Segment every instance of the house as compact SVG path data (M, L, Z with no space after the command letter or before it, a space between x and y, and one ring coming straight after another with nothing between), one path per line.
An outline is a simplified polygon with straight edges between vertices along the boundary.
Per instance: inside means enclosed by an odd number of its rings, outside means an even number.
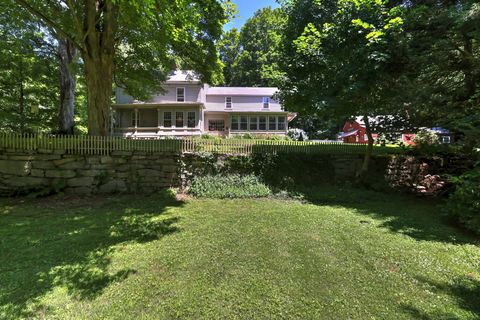
M288 123L296 116L283 110L279 102L273 98L277 88L265 87L214 87L204 84L189 71L176 71L171 73L163 87L166 93L155 95L148 101L144 102L135 100L120 89L116 92L116 102L113 106L114 114L114 124L112 128L112 134L120 136L140 138L185 137L206 134L229 136L249 133L267 135L285 135L288 130Z
M368 138L366 132L365 124L362 117L356 117L355 120L345 122L342 133L337 137L345 143L368 143ZM449 131L445 129L439 127L435 127L430 129L437 134L441 143L449 144L454 142L454 135ZM402 142L407 145L414 145L415 133L393 133L394 139ZM374 126L379 124L380 120L377 118L369 118L370 123ZM376 139L378 138L378 134L372 133L373 138Z

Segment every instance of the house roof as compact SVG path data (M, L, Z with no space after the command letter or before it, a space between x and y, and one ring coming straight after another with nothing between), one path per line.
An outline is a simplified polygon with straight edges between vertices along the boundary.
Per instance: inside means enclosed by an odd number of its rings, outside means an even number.
M176 70L169 73L166 83L180 83L185 82L198 83L200 82L200 78L196 75L194 71L188 70Z
M340 133L338 136L338 138L343 138L356 135L358 131L359 130L353 130L355 131L351 131L346 133Z
M274 95L278 90L278 88L272 87L209 87L206 93L207 95L238 96L265 96L270 97Z

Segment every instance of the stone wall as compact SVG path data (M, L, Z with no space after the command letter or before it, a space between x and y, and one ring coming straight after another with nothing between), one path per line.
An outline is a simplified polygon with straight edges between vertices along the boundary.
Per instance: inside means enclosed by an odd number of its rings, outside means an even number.
M431 196L440 195L450 190L452 185L449 181L449 176L458 176L473 168L474 164L474 160L467 156L459 154L450 154L442 156L408 156L408 155L392 157L388 164L385 177L390 186L395 189L413 193Z
M186 190L195 176L208 174L253 173L260 177L269 185L280 188L293 188L297 185L313 186L323 184L343 183L347 181L354 181L363 161L363 155L328 155L306 154L290 154L274 155L260 154L248 156L183 154L181 158L182 163L180 167L182 186ZM378 190L385 190L390 188L406 192L430 196L438 195L446 192L450 189L449 176L462 174L473 167L473 161L466 156L456 155L447 155L440 157L427 157L402 155L400 156L373 156L370 165L369 174L364 182L364 186Z
M34 153L29 153L17 150L0 150L0 195L11 195L33 193L45 194L59 192L84 194L125 192L130 193L152 193L164 188L178 185L178 155L165 153L155 154L124 152L114 152L109 156L79 155L67 155L64 150L40 150Z
M41 195L60 192L80 194L105 193L152 193L164 188L180 186L186 190L195 176L209 174L254 174L262 178L266 183L279 188L293 188L297 185L331 184L355 179L356 172L360 169L363 159L362 155L268 154L256 154L248 156L231 155L158 153L154 154L117 151L108 156L78 155L66 154L64 150L43 150L33 153L16 150L0 150L0 195L13 195L37 193ZM473 166L473 162L464 157L377 156L372 158L367 184L374 188L381 190L390 187L400 190L428 195L435 195L443 192L449 187L448 176L461 174Z

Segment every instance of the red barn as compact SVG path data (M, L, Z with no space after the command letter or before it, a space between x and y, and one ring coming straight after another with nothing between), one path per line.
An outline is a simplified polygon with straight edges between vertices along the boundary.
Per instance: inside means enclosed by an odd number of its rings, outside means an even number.
M368 138L366 134L365 124L361 119L361 117L357 117L354 121L347 121L343 128L343 132L340 136L341 139L343 139L344 143L368 143ZM377 138L377 134L372 134L374 139Z
M368 138L366 132L365 124L362 117L356 117L356 119L352 121L348 121L344 124L343 131L344 132L339 135L339 139L343 139L343 143L368 143ZM445 144L453 143L454 139L454 135L449 131L445 129L439 127L435 127L429 130L434 131L438 136L441 143L447 143ZM415 133L398 133L398 140L402 142L407 145L415 145L414 141ZM369 118L371 124L377 123L377 120L374 118ZM372 133L373 138L376 139L378 136L378 134Z

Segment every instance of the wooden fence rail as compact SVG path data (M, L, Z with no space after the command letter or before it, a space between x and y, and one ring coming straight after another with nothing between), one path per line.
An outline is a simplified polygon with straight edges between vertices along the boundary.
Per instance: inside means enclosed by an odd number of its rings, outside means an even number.
M134 151L152 153L158 153L167 152L171 153L200 152L231 154L274 153L301 153L324 154L363 154L366 150L366 144L346 144L339 142L311 142L272 140L228 139L202 139L198 138L180 139L136 139L108 136L104 137L94 136L48 135L14 134L0 133L0 148L31 151L65 150L68 154L108 155L114 151ZM401 152L401 148L378 146L374 146L374 154L388 154Z

